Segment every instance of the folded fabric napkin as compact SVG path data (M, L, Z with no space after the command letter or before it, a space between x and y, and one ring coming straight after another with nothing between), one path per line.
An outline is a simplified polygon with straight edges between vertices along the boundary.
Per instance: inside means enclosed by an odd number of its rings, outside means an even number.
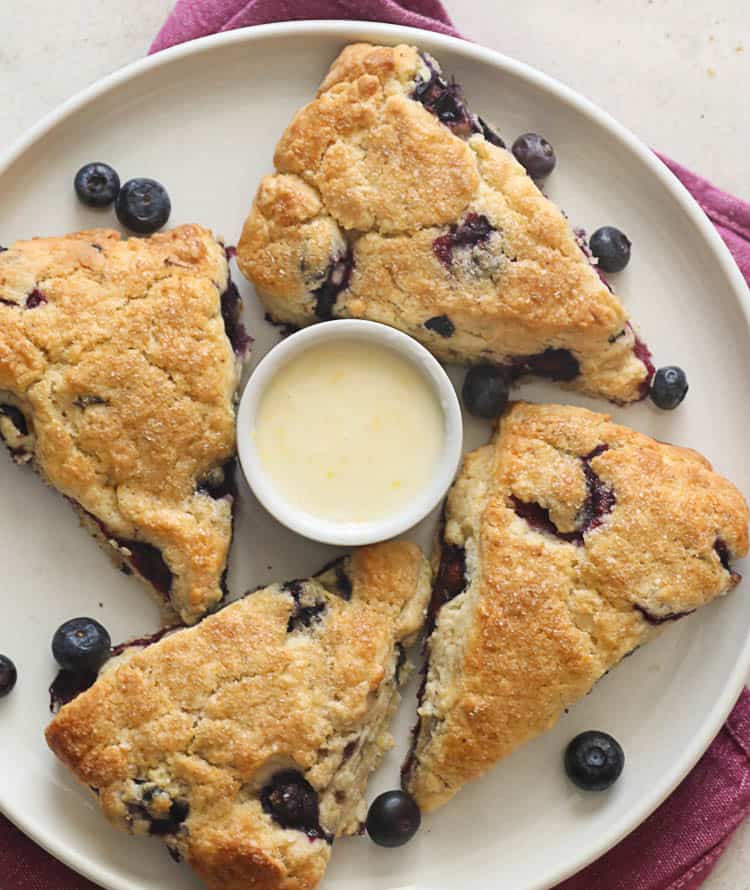
M746 688L720 733L688 777L649 819L607 854L554 890L695 890L704 882L736 829L750 813L750 693ZM240 27L287 20L332 19L368 20L415 26L459 37L440 0L260 0L179 0L151 48L153 52L187 40ZM0 816L0 890L98 890L95 886L56 861ZM662 160L695 197L725 241L750 285L750 205L712 186L709 182L660 154Z

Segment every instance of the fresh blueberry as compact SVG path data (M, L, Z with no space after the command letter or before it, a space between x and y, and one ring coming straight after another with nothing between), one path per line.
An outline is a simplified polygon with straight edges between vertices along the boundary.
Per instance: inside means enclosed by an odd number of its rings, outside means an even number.
M625 755L619 743L607 733L596 731L586 731L575 737L569 744L566 750L564 759L566 772L571 781L580 788L587 791L602 791L608 789L619 777L624 767Z
M94 619L82 617L69 620L60 626L53 637L52 646L52 653L59 665L64 669L78 673L89 672L96 672L109 657L111 653L111 639L106 629Z
M0 698L7 696L13 689L16 683L17 677L17 671L15 666L11 659L4 655L0 655Z
M650 396L655 405L664 410L673 410L682 402L689 388L686 373L678 366L666 366L657 370L652 381Z
M593 256L597 258L599 268L603 271L609 273L617 273L626 267L630 259L631 251L631 242L623 232L612 226L605 226L596 230L591 236L589 242L589 248Z
M369 809L366 821L367 833L376 844L387 847L396 847L407 843L414 835L420 826L421 820L420 810L413 798L402 790L393 790L381 794L374 800Z
M115 204L116 215L122 225L134 232L141 234L151 234L164 226L168 220L171 212L171 201L165 188L155 180L146 178L131 179L123 185L118 194Z
M104 207L112 204L120 190L120 180L116 171L110 166L104 163L97 162L87 164L79 169L74 180L74 187L79 200L87 206L96 207Z
M552 145L543 137L535 133L527 133L518 137L513 144L512 152L515 157L533 179L538 180L546 178L553 170L556 164L556 157Z
M473 415L489 419L499 416L508 401L509 393L509 388L506 376L502 370L492 365L478 365L473 367L467 372L462 389L462 396L465 407Z

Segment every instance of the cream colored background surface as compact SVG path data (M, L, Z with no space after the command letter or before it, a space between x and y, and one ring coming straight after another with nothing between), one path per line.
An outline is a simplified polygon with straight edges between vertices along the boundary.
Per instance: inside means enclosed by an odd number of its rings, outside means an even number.
M746 94L750 80L750 16L746 0L567 0L523 0L521 4L492 0L444 0L459 29L470 38L518 58L562 80L602 106L644 140L712 179L715 183L750 200L750 105ZM0 153L31 124L76 91L113 70L143 55L172 4L170 0L0 0ZM709 890L750 890L750 820L738 834L705 887Z

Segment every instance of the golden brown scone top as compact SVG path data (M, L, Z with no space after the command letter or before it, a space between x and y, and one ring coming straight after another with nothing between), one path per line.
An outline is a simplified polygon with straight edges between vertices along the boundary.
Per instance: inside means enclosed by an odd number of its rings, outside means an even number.
M17 242L0 254L0 400L22 411L30 431L23 437L6 416L0 418L5 439L22 456L32 456L37 468L50 483L96 518L106 537L145 542L159 549L172 573L171 603L186 622L194 621L222 597L220 584L231 536L231 507L225 499L215 500L196 489L199 481L233 457L235 446L233 399L239 373L221 313L221 295L227 289L228 273L224 248L208 231L194 224L149 237L123 240L117 231L101 229Z
M298 112L274 152L277 173L262 180L238 247L238 262L275 320L300 325L333 316L361 317L390 324L416 337L441 358L448 361L514 363L517 374L528 371L523 362L548 350L568 350L581 370L572 385L620 403L644 396L652 370L645 362L623 306L598 277L561 212L542 193L511 154L478 134L479 122L463 105L465 122L453 132L413 97L416 88L438 75L437 63L411 46L382 47L358 44L347 47L334 63L315 100Z
M467 455L447 504L442 564L433 603L448 600L437 614L437 626L429 642L430 670L420 711L420 734L414 758L405 771L406 784L424 809L434 809L513 750L546 729L620 659L651 638L666 623L692 611L731 589L739 579L728 563L748 553L748 508L740 492L696 452L659 442L610 421L608 416L573 407L516 403L503 418L491 443Z
M110 821L134 833L162 834L170 848L184 857L212 890L309 890L318 884L331 852L327 837L356 830L346 819L364 788L352 788L340 779L356 745L361 743L382 683L393 681L393 662L401 642L410 641L421 627L429 595L429 568L417 546L393 542L362 549L315 579L274 585L246 596L195 626L173 634L104 671L95 685L61 710L47 729L47 743L83 784L98 789L98 801ZM292 769L303 775L320 797L318 833L283 827L262 807L263 789L277 772ZM176 801L180 820L167 831L152 828L155 819L168 817ZM387 749L390 739L386 739L373 742Z

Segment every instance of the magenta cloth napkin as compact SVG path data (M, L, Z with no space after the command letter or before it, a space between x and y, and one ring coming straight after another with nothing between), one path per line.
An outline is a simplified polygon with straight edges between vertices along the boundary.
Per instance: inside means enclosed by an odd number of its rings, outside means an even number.
M750 813L750 692L745 689L722 730L691 773L653 815L607 854L554 890L695 890L705 881L736 829ZM368 20L415 26L459 37L440 0L270 0L179 0L154 42L150 52L220 31L284 20L335 19ZM0 890L98 890L94 885L63 866L0 816ZM726 242L746 280L750 283L750 205L712 186L709 182L660 154L662 160L694 196Z
M177 0L175 7L151 46L152 53L195 38L238 28L281 21L327 19L368 20L422 28L459 37L442 3L437 0L344 0Z

